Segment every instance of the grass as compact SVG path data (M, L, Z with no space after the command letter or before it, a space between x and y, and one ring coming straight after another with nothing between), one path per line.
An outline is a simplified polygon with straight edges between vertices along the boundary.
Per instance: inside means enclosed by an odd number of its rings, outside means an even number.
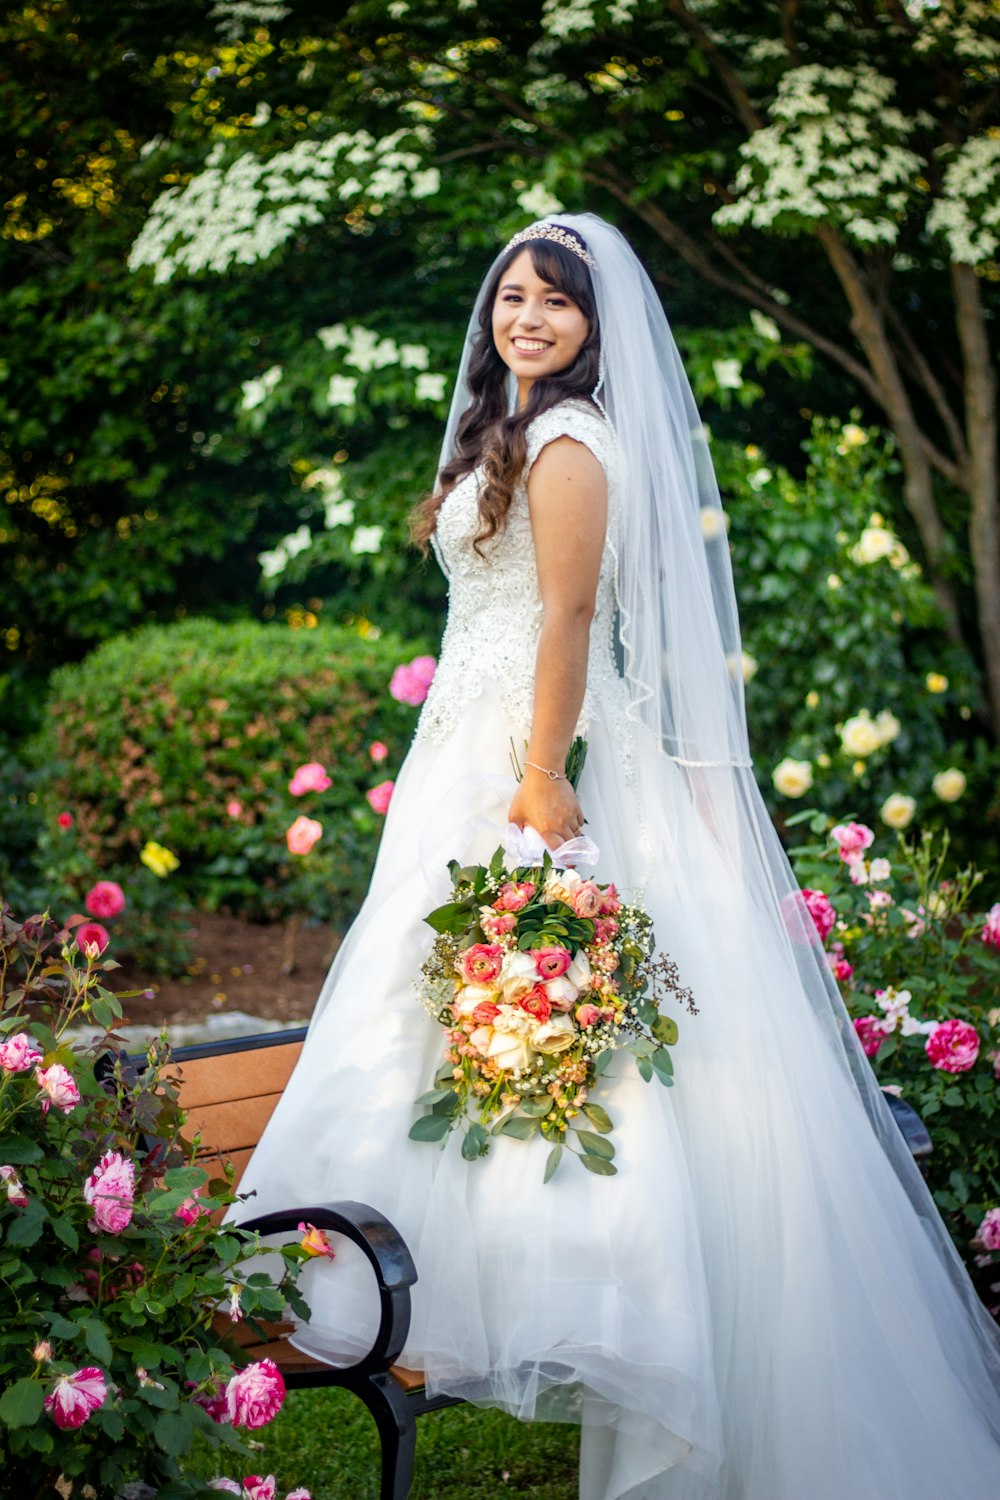
M412 1500L573 1500L577 1497L578 1428L565 1424L523 1424L501 1412L461 1406L426 1415L419 1420ZM379 1500L379 1447L374 1423L360 1401L349 1393L334 1389L289 1392L279 1418L258 1434L260 1441L253 1467L259 1473L277 1475L279 1497L295 1486L306 1485L315 1500ZM231 1477L243 1477L230 1467Z

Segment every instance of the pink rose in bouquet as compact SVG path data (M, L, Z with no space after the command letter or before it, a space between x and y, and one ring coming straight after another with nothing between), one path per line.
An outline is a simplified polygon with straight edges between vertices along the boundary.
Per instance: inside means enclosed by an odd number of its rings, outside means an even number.
M543 1025L551 1019L552 1005L542 986L536 986L525 995L519 1002L521 1009Z
M601 1012L598 1007L590 1003L585 1003L576 1008L575 1014L577 1022L581 1027L590 1028L601 1018Z
M495 909L502 912L515 913L523 909L534 896L536 891L535 885L530 882L514 882L508 881L502 885L496 899L493 904Z
M74 1079L67 1069L61 1064L55 1064L46 1069L35 1067L35 1077L41 1091L40 1104L43 1113L47 1113L53 1106L67 1115L80 1100L80 1094Z
M886 1035L882 1020L877 1017L870 1015L854 1019L853 1025L866 1055L871 1058L876 1056L885 1039Z
M316 792L320 793L326 790L332 785L332 781L323 766L317 762L309 762L297 768L290 781L288 787L289 793L294 796L300 796L310 792Z
M24 1032L19 1032L0 1043L0 1068L9 1073L19 1073L29 1070L42 1060L43 1054L31 1036Z
M472 1019L476 1026L486 1026L491 1024L500 1013L500 1007L491 1001L482 1001L472 1011Z
M103 1373L98 1367L84 1367L70 1374L58 1376L54 1389L44 1398L44 1409L49 1412L56 1426L64 1430L76 1429L82 1426L103 1403L107 1395L107 1384Z
M572 955L565 947L559 946L549 947L529 950L529 955L535 960L536 966L541 977L547 980L555 979L565 974L570 967L572 960Z
M269 1358L251 1364L231 1377L226 1386L226 1402L229 1418L234 1426L254 1430L264 1426L274 1419L283 1404L286 1392L284 1380L276 1365Z
M468 984L487 984L499 974L503 958L503 949L496 945L476 944L463 951L461 973Z
M969 1023L957 1018L952 1018L939 1024L928 1037L925 1046L926 1053L935 1068L949 1072L963 1072L971 1068L976 1062L980 1048L980 1038L977 1029Z
M126 901L122 888L117 882L107 880L97 881L85 896L84 903L87 911L93 916L107 919L116 917L125 909Z
M572 901L573 911L581 918L596 918L602 911L604 903L604 894L594 881L586 880L580 883L573 892Z
M91 1231L120 1234L132 1220L134 1195L134 1164L117 1151L109 1151L103 1155L97 1166L86 1179L83 1190L84 1200L93 1207L94 1215L87 1225Z

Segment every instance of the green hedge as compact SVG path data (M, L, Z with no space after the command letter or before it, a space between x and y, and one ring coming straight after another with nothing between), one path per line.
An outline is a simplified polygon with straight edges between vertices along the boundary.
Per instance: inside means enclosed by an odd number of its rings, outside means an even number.
M391 637L367 638L341 627L321 625L313 629L198 619L169 626L152 626L107 642L81 663L55 672L41 731L30 746L30 757L45 774L44 858L49 888L78 901L96 878L119 878L127 895L150 883L138 857L149 840L168 848L180 860L177 868L154 883L181 902L240 910L256 917L303 915L339 922L348 921L367 884L382 822L365 801L365 790L394 774L409 743L417 711L392 699L387 691L393 668L428 647ZM290 856L283 835L299 813L321 819L324 837L307 856ZM333 780L327 792L293 799L287 785L297 766L320 761ZM368 754L372 740L387 742L390 759L376 767ZM59 812L73 814L73 828L58 828ZM233 800L242 804L237 817L226 810Z

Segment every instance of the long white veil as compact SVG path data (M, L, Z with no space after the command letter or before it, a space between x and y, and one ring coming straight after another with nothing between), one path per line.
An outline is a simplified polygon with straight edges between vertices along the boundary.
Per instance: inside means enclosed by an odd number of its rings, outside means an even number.
M617 435L623 474L620 531L609 539L615 550L620 671L628 689L628 720L621 728L639 748L640 803L661 849L670 831L656 828L657 807L665 803L663 778L680 774L717 850L742 891L762 948L798 973L803 1026L817 1020L834 1059L860 1097L868 1118L968 1316L969 1327L982 1358L982 1369L961 1371L973 1403L983 1409L1000 1436L1000 1406L982 1388L983 1369L1000 1398L1000 1333L982 1306L857 1039L819 938L753 775L744 706L739 620L723 509L705 434L668 320L653 285L622 234L599 217L586 213L551 215L545 222L562 225L579 234L590 253L602 352L602 382L595 394ZM500 255L484 279L466 336L442 452L442 464L451 456L458 422L470 399L466 376L483 298Z

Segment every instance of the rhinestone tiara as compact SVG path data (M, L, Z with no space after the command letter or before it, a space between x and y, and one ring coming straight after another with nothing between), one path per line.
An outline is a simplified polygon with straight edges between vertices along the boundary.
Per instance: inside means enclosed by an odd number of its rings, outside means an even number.
M593 269L596 265L595 260L583 244L572 232L561 226L543 221L527 227L513 236L505 246L504 253L515 247L533 240L548 240L554 242L571 251L587 265Z

